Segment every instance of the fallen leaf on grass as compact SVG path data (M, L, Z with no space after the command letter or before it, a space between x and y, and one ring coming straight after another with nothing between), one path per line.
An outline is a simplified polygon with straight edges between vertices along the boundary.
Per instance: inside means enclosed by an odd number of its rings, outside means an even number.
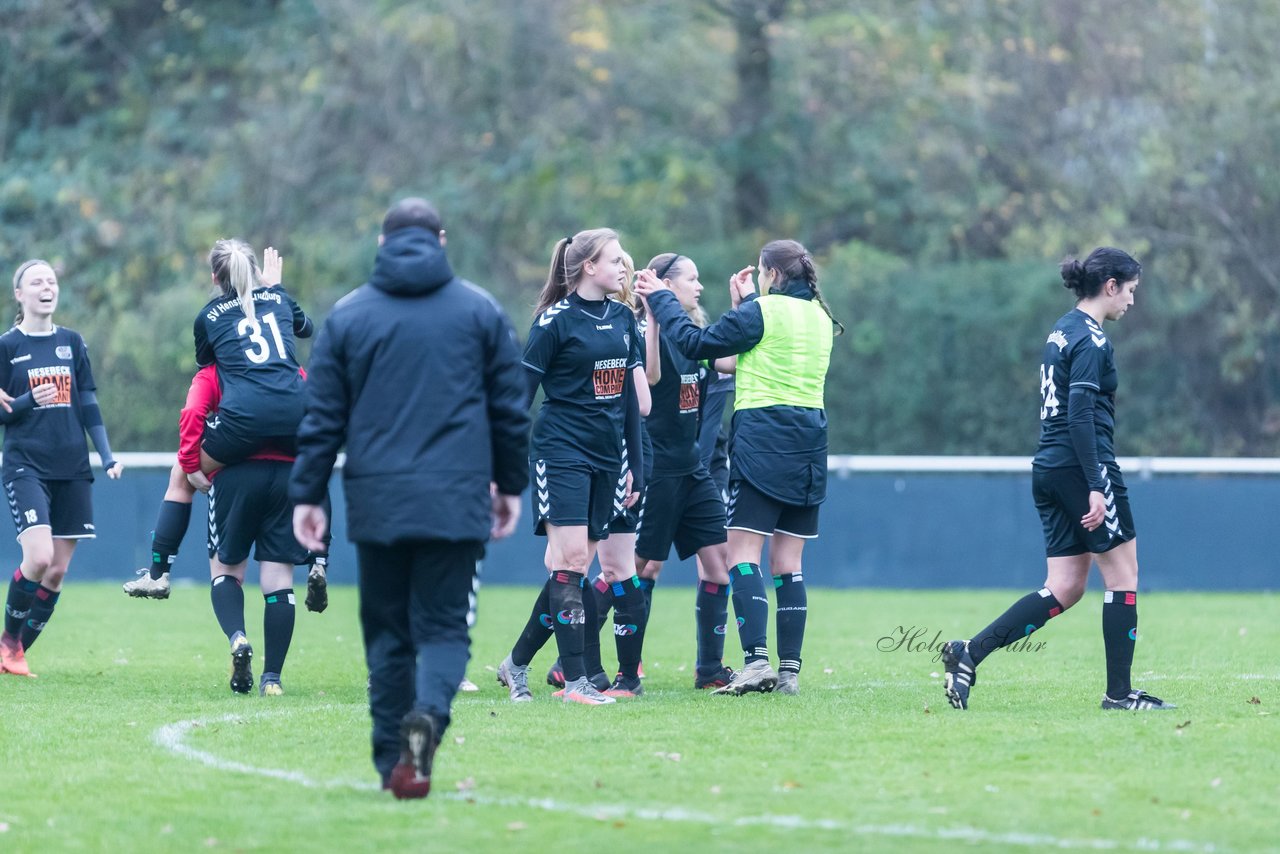
M1191 721L1187 720L1180 724L1176 725L1176 730L1181 730L1190 725Z
M1261 701L1259 697L1253 695L1247 702L1253 705L1260 705Z
M510 831L517 831L526 829L528 827L524 822L516 821L508 823L506 827Z
M926 703L923 708L923 712L926 714L930 714L931 710L927 703Z
M784 790L792 790L796 789L801 788L801 784L793 781L784 781L780 787Z

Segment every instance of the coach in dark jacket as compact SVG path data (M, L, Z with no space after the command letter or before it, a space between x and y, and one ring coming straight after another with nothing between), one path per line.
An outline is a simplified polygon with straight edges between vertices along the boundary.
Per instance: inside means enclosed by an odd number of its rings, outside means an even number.
M318 337L308 369L308 400L291 481L297 538L310 549L328 526L321 504L340 447L346 446L344 477L349 537L357 546L361 616L370 680L374 764L397 797L422 797L428 793L431 758L450 719L450 706L468 661L477 562L487 538L506 536L514 529L527 480L528 412L520 352L510 322L491 295L454 275L444 252L444 232L436 209L422 199L404 199L387 212L371 279L336 304Z

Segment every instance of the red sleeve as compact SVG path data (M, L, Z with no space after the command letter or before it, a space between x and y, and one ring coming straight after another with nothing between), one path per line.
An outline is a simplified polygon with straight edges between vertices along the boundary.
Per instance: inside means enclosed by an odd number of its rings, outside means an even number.
M184 472L192 473L200 469L200 449L206 415L217 408L220 398L220 392L215 365L209 365L197 371L192 380L185 405L179 416L179 439L178 464Z

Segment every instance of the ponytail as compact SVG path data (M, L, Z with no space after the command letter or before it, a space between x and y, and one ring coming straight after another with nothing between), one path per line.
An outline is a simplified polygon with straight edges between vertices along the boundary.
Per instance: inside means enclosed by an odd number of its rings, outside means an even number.
M566 273L566 255L572 240L571 236L559 240L555 246L547 278L539 294L538 299L534 312L535 316L540 315L548 308L566 297L568 293L568 287Z
M811 256L802 244L793 240L777 240L769 243L761 251L760 258L763 266L777 270L784 282L797 279L801 279L807 283L816 301L832 322L834 335L842 335L845 330L844 325L836 319L819 289L817 271Z
M258 280L250 263L242 252L234 252L229 259L228 268L231 285L239 297L243 314L250 320L256 320L256 314L252 292Z
M239 239L222 239L215 242L208 258L214 278L225 295L230 296L233 292L238 298L245 317L253 321L256 317L252 293L254 289L262 285L259 269L252 247Z

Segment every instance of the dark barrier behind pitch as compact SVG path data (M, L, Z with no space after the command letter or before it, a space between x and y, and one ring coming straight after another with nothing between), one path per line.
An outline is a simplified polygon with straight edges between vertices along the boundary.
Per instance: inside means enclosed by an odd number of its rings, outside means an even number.
M822 509L820 538L805 548L805 579L812 585L840 587L940 588L954 587L1030 589L1044 581L1044 561L1039 523L1030 495L1030 472L846 472L831 479L829 499ZM1126 472L1138 529L1142 588L1146 590L1272 590L1280 588L1279 527L1275 521L1280 474L1142 474ZM167 470L134 466L117 482L98 476L93 488L98 539L82 542L72 563L70 579L125 581L149 561L150 532L167 482ZM518 530L511 539L491 545L482 570L485 583L539 583L543 576L543 539L532 536L528 501ZM173 577L206 584L209 576L205 541L207 501L199 494ZM331 580L349 584L355 579L355 551L345 538L345 512L340 473L333 480L336 537L333 548ZM663 572L662 585L692 585L693 562L672 561ZM21 558L10 527L0 546L0 566L15 567Z

